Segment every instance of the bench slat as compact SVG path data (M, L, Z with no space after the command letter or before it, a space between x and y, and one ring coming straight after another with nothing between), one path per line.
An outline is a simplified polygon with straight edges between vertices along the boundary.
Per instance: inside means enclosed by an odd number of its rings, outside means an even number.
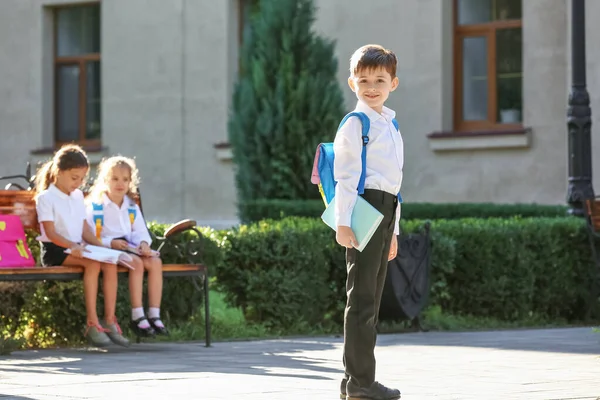
M51 267L29 267L7 268L0 268L0 275L10 275L14 274L18 275L37 274L51 275L55 274L74 273L78 274L83 273L84 267L74 266L55 266ZM163 272L192 272L197 271L202 272L206 271L206 267L203 265L177 264L165 264L163 267ZM118 266L118 272L124 273L129 271L127 267Z

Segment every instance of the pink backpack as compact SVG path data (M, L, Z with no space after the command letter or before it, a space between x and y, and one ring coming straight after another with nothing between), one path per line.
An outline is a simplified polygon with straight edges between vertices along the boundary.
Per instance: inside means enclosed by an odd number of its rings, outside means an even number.
M19 216L15 215L0 215L0 268L27 267L35 266L36 262L28 247L25 232Z

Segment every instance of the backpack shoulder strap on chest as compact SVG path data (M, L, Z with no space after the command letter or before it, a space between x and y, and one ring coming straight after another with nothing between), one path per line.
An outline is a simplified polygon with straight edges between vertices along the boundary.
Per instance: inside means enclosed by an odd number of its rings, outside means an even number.
M101 239L102 229L104 223L103 204L101 203L92 203L93 218L96 234L97 239Z
M351 112L346 115L342 120L338 128L338 130L342 127L345 122L351 117L357 117L361 121L362 129L362 141L363 145L361 154L362 170L357 189L358 193L363 195L366 176L366 147L369 141L370 120L366 114L362 112Z
M135 205L131 205L131 203L128 209L128 213L130 224L133 226L135 219L137 215L137 211Z

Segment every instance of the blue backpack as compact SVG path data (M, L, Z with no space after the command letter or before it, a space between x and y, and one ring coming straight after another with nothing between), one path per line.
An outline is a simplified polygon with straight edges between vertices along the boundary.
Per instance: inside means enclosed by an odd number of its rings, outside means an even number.
M317 148L314 160L311 178L312 183L318 185L319 190L326 206L330 203L335 194L335 187L337 183L334 179L334 152L333 143L320 143ZM363 194L366 175L366 147L369 141L370 120L366 114L361 112L351 112L344 117L338 127L338 131L350 117L359 117L362 127L362 136L363 144L361 156L362 164L362 170L357 189L358 194ZM399 132L399 125L394 118L392 122ZM402 197L398 192L398 201L402 203Z

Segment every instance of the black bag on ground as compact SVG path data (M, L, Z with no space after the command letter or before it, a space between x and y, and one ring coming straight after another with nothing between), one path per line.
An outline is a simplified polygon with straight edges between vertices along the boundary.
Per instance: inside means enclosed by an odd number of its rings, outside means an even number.
M411 321L418 317L428 300L430 288L430 265L431 261L430 224L428 221L424 226L424 230L419 233L405 235L401 234L398 238L398 256L388 263L388 269L379 314L379 321L391 320L396 321L407 320Z

